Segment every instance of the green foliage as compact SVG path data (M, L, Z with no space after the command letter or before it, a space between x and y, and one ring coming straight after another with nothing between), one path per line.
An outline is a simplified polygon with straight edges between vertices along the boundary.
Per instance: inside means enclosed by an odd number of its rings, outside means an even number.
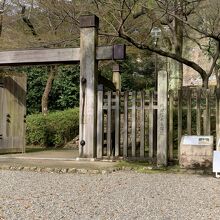
M53 109L59 110L63 110L67 108L72 108L76 106L79 106L79 83L80 75L79 77L80 69L79 65L74 65L76 66L61 66L59 67L57 76L53 83L52 90L50 96L50 108Z
M152 59L148 59L143 56L141 58L132 56L128 56L124 62L122 64L122 72L121 76L122 78L122 89L123 91L130 90L142 90L149 89L153 87L154 87L155 82L154 71L154 64L152 63Z
M27 116L27 126L26 139L28 145L39 145L47 147L61 147L67 142L74 138L78 134L79 126L79 108L70 109L63 111L52 112L45 116L41 114L33 114Z
M67 65L63 66L58 66L56 76L53 83L52 90L49 96L49 110L62 110L79 106L79 75L80 71L79 69L79 65L72 65L70 66ZM49 69L45 66L41 67L28 67L22 68L22 72L27 73L27 112L28 114L40 112L41 110L41 100L47 80L48 70Z
M21 70L26 73L27 73L27 94L26 98L27 106L27 113L33 113L40 112L41 110L41 99L44 89L47 79L47 70L46 66L44 67L25 67Z

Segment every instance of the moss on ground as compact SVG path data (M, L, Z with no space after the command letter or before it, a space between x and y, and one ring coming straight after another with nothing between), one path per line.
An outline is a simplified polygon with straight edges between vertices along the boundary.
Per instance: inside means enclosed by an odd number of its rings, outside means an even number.
M153 164L152 164L145 162L124 161L123 161L119 161L116 165L116 167L122 170L128 170L126 171L132 170L136 172L143 173L153 174L158 173L169 173L180 174L184 173L193 174L210 174L212 173L210 169L184 169L179 167L181 166L177 165L172 165L165 167L159 167Z

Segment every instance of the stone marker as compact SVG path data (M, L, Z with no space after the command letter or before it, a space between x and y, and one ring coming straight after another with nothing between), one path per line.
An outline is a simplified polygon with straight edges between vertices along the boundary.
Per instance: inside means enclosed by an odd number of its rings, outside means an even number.
M206 168L211 166L212 164L213 150L213 136L183 136L181 140L180 147L180 157L179 162L181 167L184 168Z
M166 71L159 71L158 74L158 108L157 127L157 165L160 166L166 166L167 164L167 148L168 150L167 143L167 132L168 134L167 127L167 119L168 103L167 99L168 93L167 89L168 87L167 79L168 80Z

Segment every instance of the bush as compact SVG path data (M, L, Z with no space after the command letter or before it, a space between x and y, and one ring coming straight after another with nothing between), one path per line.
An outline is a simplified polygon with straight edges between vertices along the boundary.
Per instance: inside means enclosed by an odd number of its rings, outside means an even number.
M47 147L61 147L63 146L77 135L79 130L79 108L71 109L62 111L52 112L45 116L41 114L34 114L27 116L27 126L26 139L27 145L39 145Z

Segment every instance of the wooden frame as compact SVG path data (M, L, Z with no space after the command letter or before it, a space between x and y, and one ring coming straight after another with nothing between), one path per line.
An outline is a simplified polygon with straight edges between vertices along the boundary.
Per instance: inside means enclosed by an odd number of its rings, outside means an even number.
M97 43L98 35L99 19L94 15L80 17L80 48L47 49L20 50L8 51L0 51L0 66L36 65L47 64L71 64L76 62L80 62L80 138L79 153L81 157L94 158L97 156L97 105L97 87L98 77L97 64L99 60L121 60L125 58L125 45L117 45L101 47L98 47ZM113 88L114 84L102 78L100 79L109 86Z

